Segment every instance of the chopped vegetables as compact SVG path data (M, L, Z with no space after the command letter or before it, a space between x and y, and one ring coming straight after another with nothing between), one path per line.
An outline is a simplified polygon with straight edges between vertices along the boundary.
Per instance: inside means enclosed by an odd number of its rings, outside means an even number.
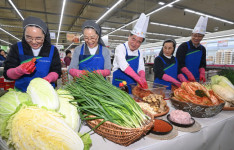
M131 128L135 128L140 127L147 123L148 123L149 117L145 115L137 103L130 96L130 95L125 92L114 86L109 82L104 79L103 76L93 73L88 72L86 76L84 75L80 78L76 78L74 82L65 86L65 89L69 91L74 96L75 100L79 105L80 116L82 120L97 119L104 119L102 123L106 121L109 121L118 125ZM93 115L97 117L90 117L88 116Z

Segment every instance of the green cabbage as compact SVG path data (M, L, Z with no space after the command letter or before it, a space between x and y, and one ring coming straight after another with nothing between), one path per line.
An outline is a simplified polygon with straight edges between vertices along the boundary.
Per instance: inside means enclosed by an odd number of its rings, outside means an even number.
M6 93L2 96L0 98L0 135L3 136L8 136L4 134L5 127L6 121L12 113L14 113L17 107L23 102L30 101L30 97L27 93L23 93L18 91L12 90L10 90L10 91Z
M47 109L58 110L59 108L59 101L57 92L55 90L51 84L47 81L41 78L34 78L30 83L27 89L27 92L31 97L33 103L38 105L39 107L43 107L43 106L47 108Z
M8 139L8 143L12 145L17 149L25 149L29 150L36 149L45 149L56 150L60 149L67 150L83 150L84 145L81 139L64 121L61 115L58 113L34 106L22 105L14 115L12 115L8 122L7 130L9 130L10 135Z

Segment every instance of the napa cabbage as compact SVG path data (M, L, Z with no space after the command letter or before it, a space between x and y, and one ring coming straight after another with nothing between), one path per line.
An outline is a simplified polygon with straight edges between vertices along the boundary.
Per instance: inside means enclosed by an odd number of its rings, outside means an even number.
M69 91L64 90L60 89L58 89L57 92L59 95L60 108L59 108L58 112L64 115L65 117L65 121L74 131L78 132L79 127L79 123L80 119L77 109L77 106L76 108L75 104L70 103L69 101L74 100L74 97L71 95L70 95Z
M232 83L225 77L223 76L216 75L211 77L211 81L212 89L217 96L221 99L227 102L233 103L234 105L234 87Z
M22 105L15 114L11 116L8 122L7 130L9 130L9 134L8 143L14 146L15 149L25 149L29 150L34 149L45 149L56 150L60 149L67 150L83 150L84 145L81 139L65 122L60 114L54 111L49 111L49 110L33 106Z
M223 76L215 75L216 76L212 76L211 79L211 83L212 85L216 84L229 87L233 89L231 90L234 90L234 85L228 80L229 79Z
M0 98L0 135L4 137L4 136L8 136L4 134L5 129L6 121L10 115L14 113L16 109L20 104L24 102L29 101L31 100L29 95L26 93L22 93L22 92L11 89L9 91L2 96Z
M27 89L27 92L31 97L33 103L38 105L38 107L43 107L43 106L47 108L47 109L58 110L59 108L59 101L57 92L55 90L51 84L47 81L41 78L34 78L30 83Z

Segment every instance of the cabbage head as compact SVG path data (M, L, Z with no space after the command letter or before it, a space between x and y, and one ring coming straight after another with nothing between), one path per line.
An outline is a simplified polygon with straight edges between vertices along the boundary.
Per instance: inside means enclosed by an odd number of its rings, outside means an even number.
M30 83L27 89L27 92L31 97L33 103L38 105L38 107L43 107L43 106L47 108L48 109L54 110L58 110L59 108L59 101L57 92L55 90L51 84L47 81L41 78L34 78Z
M10 115L14 113L17 107L22 103L28 101L30 101L30 97L27 93L23 93L12 89L10 90L2 96L0 98L0 135L3 136L7 136L2 134L4 134L6 121L9 117Z
M62 89L58 89L57 92L59 96L60 107L58 111L60 113L65 116L65 122L76 132L78 132L79 126L80 117L79 116L76 105L75 103L71 103L70 101L74 100L74 97L69 93L71 92Z
M34 149L41 150L60 150L58 149L67 150L83 150L84 145L80 137L64 122L63 117L59 113L35 106L22 105L22 107L13 115L11 117L8 122L7 131L8 129L10 134L9 136L8 143L14 146L15 149L30 150Z

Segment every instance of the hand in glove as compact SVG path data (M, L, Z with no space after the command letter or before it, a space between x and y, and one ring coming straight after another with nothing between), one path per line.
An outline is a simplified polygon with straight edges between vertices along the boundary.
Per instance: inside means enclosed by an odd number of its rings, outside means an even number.
M182 86L181 85L181 82L178 81L172 77L166 74L164 74L162 78L164 80L170 82L174 84L178 87Z
M185 78L183 74L179 74L178 77L178 79L182 82L187 82L187 79Z
M96 70L92 72L94 73L98 73L98 74L103 76L104 77L108 76L109 74L110 76L110 70L106 69L102 70Z
M143 87L144 89L148 89L148 85L145 77L145 71L141 70L142 71L138 71L140 72L138 73L141 78L143 82Z
M50 72L47 76L42 79L44 79L48 81L49 83L54 82L58 79L59 75L55 72Z
M72 69L71 68L69 72L72 77L78 77L79 78L83 75L87 75L87 71L85 70Z
M206 82L205 73L205 69L204 68L200 68L199 70L200 76L200 81Z
M125 69L125 71L124 72L128 75L132 77L140 86L142 88L146 87L145 86L145 83L137 73L129 66Z
M36 58L32 58L32 60L28 62L22 64L15 68L8 69L7 72L7 76L10 78L16 80L14 79L19 79L22 75L26 74L30 74L33 73L36 68L35 65Z
M188 67L183 67L181 70L188 78L189 81L195 81L195 79L193 75L187 68Z

